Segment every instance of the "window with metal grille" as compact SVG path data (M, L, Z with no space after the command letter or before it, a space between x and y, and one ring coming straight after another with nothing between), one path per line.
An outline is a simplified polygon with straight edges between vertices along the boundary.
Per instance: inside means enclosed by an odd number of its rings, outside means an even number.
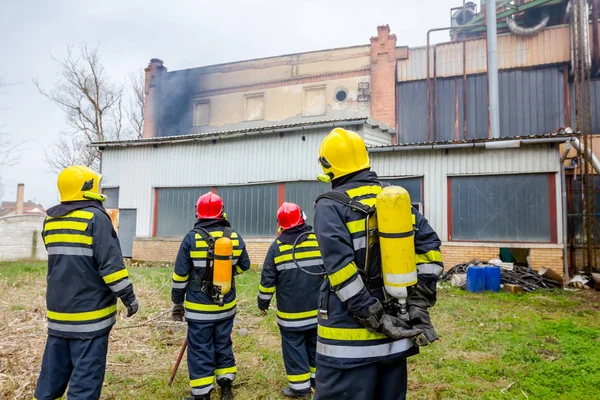
M298 204L302 209L306 215L308 224L314 226L314 202L318 196L332 190L330 186L332 185L316 181L306 181L302 182L289 182L285 183L285 202L292 202Z
M192 229L196 218L196 212L195 208L197 200L201 195L211 190L210 187L191 187L186 188L161 188L157 189L158 193L156 198L157 204L155 204L156 216L156 236L182 236Z
M223 200L226 214L233 228L243 236L261 236L272 237L277 234L277 229L276 214L278 207L278 184L263 184L259 185L233 186L217 187L217 193Z
M391 185L401 186L409 192L410 197L412 205L420 212L423 213L424 212L423 205L423 192L422 187L423 177L408 177L406 178L381 178L381 181L388 183Z
M520 242L556 242L556 195L555 174L515 174L513 175L476 176L449 177L448 181L449 203L448 233L450 240Z

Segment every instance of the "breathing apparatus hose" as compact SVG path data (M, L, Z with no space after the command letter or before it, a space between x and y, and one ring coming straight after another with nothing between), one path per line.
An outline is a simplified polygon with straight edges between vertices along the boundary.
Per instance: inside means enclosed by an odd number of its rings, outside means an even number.
M296 248L300 239L306 236L306 237L312 233L310 230L299 235L294 242L292 248L292 260L298 269L302 271L304 273L308 275L315 276L323 276L327 274L327 272L326 271L318 272L311 272L305 269L299 263L296 259Z

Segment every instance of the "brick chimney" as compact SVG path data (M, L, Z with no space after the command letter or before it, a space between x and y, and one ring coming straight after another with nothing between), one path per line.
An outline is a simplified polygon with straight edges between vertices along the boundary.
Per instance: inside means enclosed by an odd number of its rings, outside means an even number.
M157 136L157 119L158 115L157 110L158 103L157 94L157 81L163 73L167 71L166 67L163 66L163 61L159 59L153 58L145 70L145 93L144 116L143 134L144 138L149 138Z
M24 184L20 183L17 187L16 209L15 215L20 215L24 213Z
M389 25L382 25L377 27L377 37L370 38L371 44L371 118L377 121L396 129L396 100L395 96L396 90L396 34L390 34ZM394 144L398 138L394 137Z

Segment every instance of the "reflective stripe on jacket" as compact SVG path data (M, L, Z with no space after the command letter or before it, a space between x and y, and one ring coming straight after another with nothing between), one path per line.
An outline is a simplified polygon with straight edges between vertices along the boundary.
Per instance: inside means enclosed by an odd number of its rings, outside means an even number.
M368 317L368 307L375 302L374 297L383 300L383 289L373 289L369 292L361 275L364 270L367 243L365 225L365 214L355 211L344 205L329 199L322 199L316 204L315 223L315 231L321 250L330 285L322 285L319 307L323 307L324 298L327 298L327 319L320 313L318 319L317 363L335 368L352 368L369 363L410 356L419 352L409 339L394 341L380 334L369 332L355 320L353 316ZM422 215L413 209L414 216L416 261L419 267L441 273L442 265L439 248L441 241ZM370 171L363 171L348 179L333 190L345 193L364 204L371 206L375 204L375 197L381 190L381 185L375 173ZM382 265L371 265L370 278L374 278L380 275ZM374 228L375 220L369 226Z
M42 234L48 253L47 297L48 319L48 332L52 335L70 338L88 338L105 335L116 321L117 296L129 302L135 298L127 269L124 264L119 242L110 219L99 202L82 202L78 204L62 204L48 210L48 216L45 221Z
M208 256L208 245L201 235L193 230L186 234L181 244L176 260L172 280L172 301L177 304L184 303L186 319L190 322L212 322L232 318L236 312L236 292L234 284L224 298L224 306L218 306L208 295L198 289L190 290L190 280L193 274L198 274L201 278L206 271ZM233 244L233 258L232 267L234 276L250 269L250 260L242 237L233 230L231 237ZM224 220L198 220L195 226L200 227L209 232L212 237L217 238L222 237L224 228L230 224Z
M319 276L311 276L298 269L292 255L293 244L298 237L302 236L294 252L296 262L303 268L310 272L316 273L323 270L323 264L316 237L309 226L305 225L288 230L272 243L268 251L263 265L257 301L259 309L267 309L274 294L276 295L277 305L277 322L281 328L289 330L300 330L313 329L317 326L318 301L319 293L323 278Z

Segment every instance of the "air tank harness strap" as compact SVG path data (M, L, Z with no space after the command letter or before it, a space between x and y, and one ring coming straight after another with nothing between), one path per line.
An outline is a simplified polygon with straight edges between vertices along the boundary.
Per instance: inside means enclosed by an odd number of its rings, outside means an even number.
M316 208L317 202L324 198L332 200L342 204L350 208L354 211L361 212L368 215L375 213L375 206L369 206L362 203L358 201L344 193L335 191L331 191L321 195L317 197L314 204Z
M199 234L208 245L206 263L204 274L200 278L199 268L194 268L194 272L191 281L191 286L198 286L200 290L210 296L212 291L214 251L214 248L216 240L208 231L199 227L192 230ZM232 232L231 227L225 227L223 231L223 237L231 238ZM232 289L234 286L236 280L232 280Z
M362 203L349 196L345 193L335 191L331 191L317 197L315 201L314 206L322 199L329 199L348 207L353 211L360 212L368 216L373 214L375 211L375 206L369 206ZM329 284L329 289L323 297L319 312L322 320L328 319L328 307L329 297L333 291L334 293L333 287ZM383 279L380 277L370 280L363 271L359 269L361 275L366 283L367 288L370 290L381 289L383 286ZM325 279L329 279L326 276Z

